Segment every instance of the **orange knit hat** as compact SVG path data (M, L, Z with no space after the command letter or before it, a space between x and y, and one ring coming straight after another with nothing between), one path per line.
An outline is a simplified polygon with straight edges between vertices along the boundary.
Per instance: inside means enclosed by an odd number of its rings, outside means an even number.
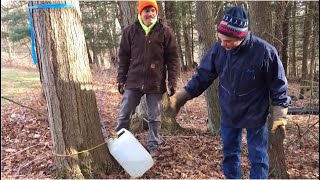
M158 14L158 6L156 1L154 0L139 0L138 3L138 13L141 14L141 12L145 7L150 6L154 7Z

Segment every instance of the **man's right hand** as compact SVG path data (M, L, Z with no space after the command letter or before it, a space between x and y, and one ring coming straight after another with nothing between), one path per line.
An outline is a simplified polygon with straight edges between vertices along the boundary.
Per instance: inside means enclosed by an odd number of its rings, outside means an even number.
M125 84L120 82L118 82L118 92L122 95L124 92Z
M178 113L180 109L188 100L192 99L192 98L188 92L183 88L172 96L170 97L169 98L168 106L165 110L165 112L168 117L175 118Z

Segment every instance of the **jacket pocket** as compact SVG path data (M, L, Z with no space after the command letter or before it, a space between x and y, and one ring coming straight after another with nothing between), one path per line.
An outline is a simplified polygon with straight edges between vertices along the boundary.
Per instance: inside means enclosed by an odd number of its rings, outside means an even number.
M259 85L257 77L257 71L255 68L251 67L252 68L246 68L242 69L241 76L241 78L238 85L237 91L237 95L240 96L244 96L251 93L251 92L255 91L255 90L260 88Z

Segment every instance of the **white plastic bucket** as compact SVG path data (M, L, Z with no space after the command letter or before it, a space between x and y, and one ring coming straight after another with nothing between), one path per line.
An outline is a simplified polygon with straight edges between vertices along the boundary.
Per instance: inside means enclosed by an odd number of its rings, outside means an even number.
M154 162L151 156L148 152L134 136L132 133L127 130L123 128L117 132L118 136L118 138L114 139L109 139L108 146L110 153L131 177L139 177L141 176L148 170L153 166Z

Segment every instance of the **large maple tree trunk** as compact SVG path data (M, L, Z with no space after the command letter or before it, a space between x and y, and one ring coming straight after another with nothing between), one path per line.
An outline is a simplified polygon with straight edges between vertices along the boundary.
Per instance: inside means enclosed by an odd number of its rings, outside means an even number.
M37 55L42 79L42 86L44 90L48 109L49 121L53 142L54 162L57 178L94 178L98 174L115 170L119 167L112 159L105 145L94 148L98 145L103 143L104 141L100 125L95 94L92 87L92 76L90 70L83 29L80 20L80 12L78 8L62 8L60 9L36 9L32 10L32 18L35 34ZM55 3L66 3L66 1L45 1L46 4ZM44 3L39 1L33 1L28 4L32 6ZM95 149L82 153L78 153L91 148ZM68 3L74 3L78 4L78 1L68 1ZM72 156L61 156L59 155L77 154Z

